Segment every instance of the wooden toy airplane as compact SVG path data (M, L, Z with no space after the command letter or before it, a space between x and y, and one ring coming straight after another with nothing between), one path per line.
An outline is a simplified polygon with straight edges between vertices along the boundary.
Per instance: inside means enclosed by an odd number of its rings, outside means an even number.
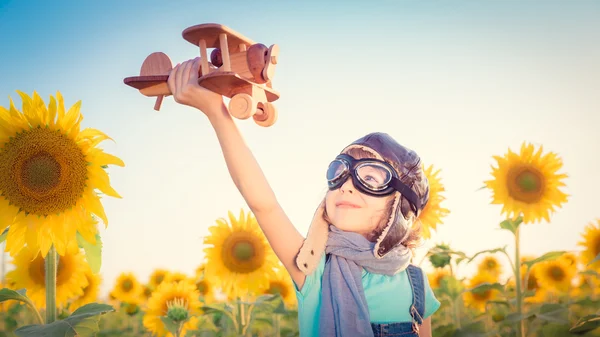
M235 31L223 25L210 23L193 26L184 30L182 35L185 40L199 47L201 60L201 65L198 76L198 83L205 88L229 98L229 111L232 116L239 119L246 119L253 117L256 124L266 127L273 125L277 119L277 110L272 102L279 98L280 94L272 88L272 81L279 52L279 47L275 44L268 47L263 44L257 43ZM143 95L150 97L157 97L154 109L158 111L162 102L163 97L171 95L167 82L170 73L173 68L172 62L167 55L161 52L156 52L149 55L143 63L140 72L140 76L128 77L124 79L124 83L139 90ZM214 48L211 53L209 62L207 55L207 48Z

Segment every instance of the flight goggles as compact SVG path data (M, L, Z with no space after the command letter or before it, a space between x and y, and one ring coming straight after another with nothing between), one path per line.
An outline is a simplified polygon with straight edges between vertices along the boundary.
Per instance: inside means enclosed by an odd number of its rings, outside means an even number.
M415 206L416 210L420 210L421 206L420 201L416 193L409 187L400 181L396 172L391 165L386 162L371 158L357 159L345 154L340 154L329 165L326 175L329 189L334 190L340 188L351 176L354 185L357 189L366 194L377 197L386 196L398 191Z

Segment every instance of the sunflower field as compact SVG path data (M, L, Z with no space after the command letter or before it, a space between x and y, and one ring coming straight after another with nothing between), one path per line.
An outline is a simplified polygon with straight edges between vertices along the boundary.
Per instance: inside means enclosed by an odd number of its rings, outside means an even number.
M11 257L12 269L0 279L0 336L100 336L104 337L197 336L298 336L297 304L294 285L271 249L252 213L243 209L216 220L204 242L204 261L198 261L194 274L188 274L173 270L157 269L145 280L125 270L116 280L105 280L99 272L102 242L98 232L98 225L109 225L101 201L104 196L120 197L110 184L108 165L125 166L122 160L98 148L99 143L111 138L97 129L81 129L80 102L66 110L60 92L46 104L35 92L32 97L19 91L23 103L20 110L11 101L8 108L0 107L0 240ZM442 305L432 318L433 337L479 336L537 336L541 337L600 336L600 219L591 219L581 234L578 251L551 251L535 256L522 256L520 250L520 227L550 220L553 212L568 202L568 196L561 189L567 175L561 172L563 160L556 154L523 142L520 151L493 156L497 162L484 186L492 193L492 204L502 206L501 215L506 219L497 226L513 234L515 250L498 247L469 255L443 242L436 244L417 265L428 262L434 269L427 269L429 282ZM430 199L419 219L423 228L423 238L427 240L450 212L444 205L444 188L439 169L429 166L423 168L430 183ZM477 272L467 277L458 277L458 269L474 264ZM107 298L100 296L99 287L107 281L113 286Z

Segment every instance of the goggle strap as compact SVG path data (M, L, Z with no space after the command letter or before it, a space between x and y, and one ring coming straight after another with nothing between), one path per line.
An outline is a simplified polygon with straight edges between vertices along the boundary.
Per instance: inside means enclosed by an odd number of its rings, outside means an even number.
M421 203L416 193L409 187L397 179L393 179L390 183L396 190L397 191L401 193L401 195L408 199L416 208L415 212L418 212L421 208Z

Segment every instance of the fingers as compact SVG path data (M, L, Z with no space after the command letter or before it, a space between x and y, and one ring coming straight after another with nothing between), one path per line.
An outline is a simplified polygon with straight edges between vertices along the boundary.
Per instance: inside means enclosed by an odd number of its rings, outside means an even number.
M192 77L192 73L191 71L195 62L195 59L191 60L188 60L184 66L182 70L182 85L189 84Z
M189 61L184 61L179 68L176 73L177 87L180 91L182 89L185 82L182 79L186 65Z
M176 80L177 76L176 74L180 64L178 63L171 71L168 78L167 83L169 90L173 96L175 96L177 92L178 87L177 86Z
M195 83L193 84L197 84L198 79L199 75L200 63L200 57L196 57L193 63L192 64L190 71L190 75L188 81L190 84Z

